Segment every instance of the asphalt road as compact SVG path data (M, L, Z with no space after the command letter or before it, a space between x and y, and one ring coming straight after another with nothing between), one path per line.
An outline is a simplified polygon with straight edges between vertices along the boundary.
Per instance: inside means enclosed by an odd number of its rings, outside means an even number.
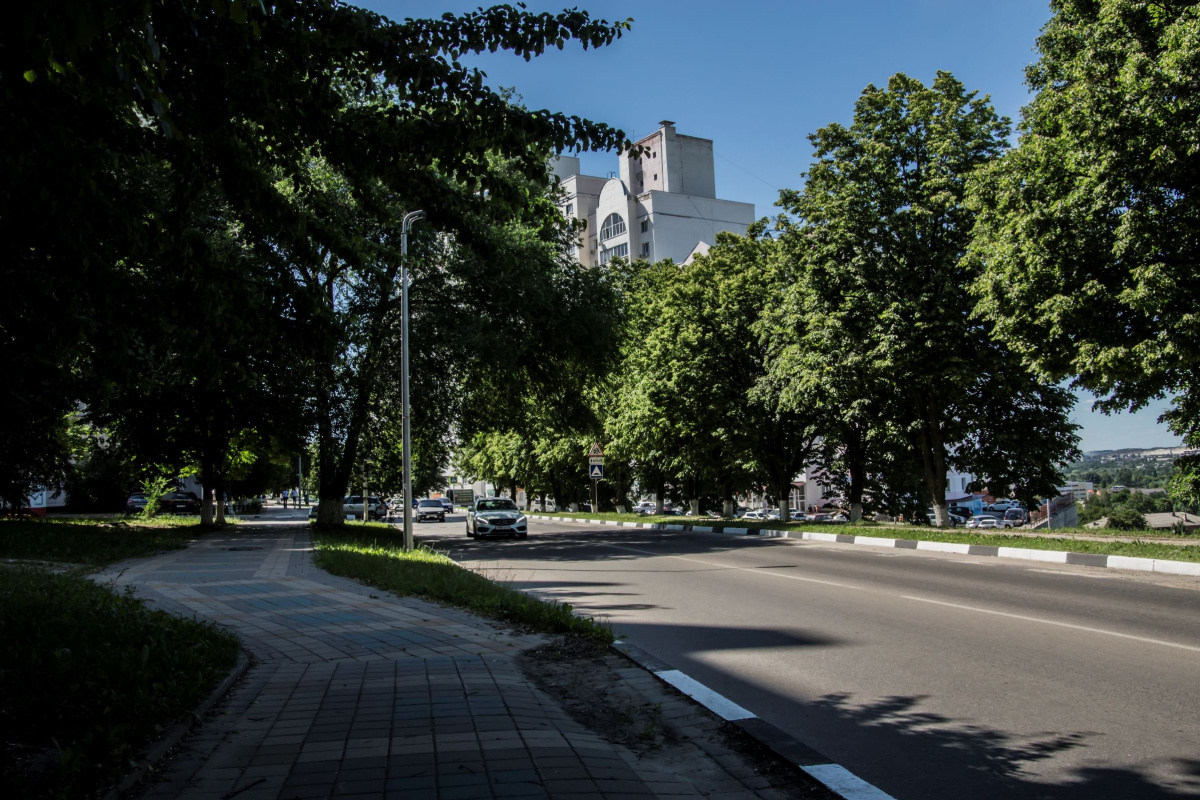
M899 549L878 551L860 546L534 522L528 540L469 540L461 516L415 526L418 537L474 568L610 621L619 635L796 736L899 800L922 798L1168 798L1200 795L1200 580Z

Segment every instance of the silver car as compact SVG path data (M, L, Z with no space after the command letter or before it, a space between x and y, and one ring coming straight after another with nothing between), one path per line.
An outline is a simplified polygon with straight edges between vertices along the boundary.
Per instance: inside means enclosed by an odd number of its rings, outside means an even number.
M467 510L466 532L469 537L476 538L491 535L507 535L525 539L528 534L528 520L518 509L514 501L506 498L482 498L475 501Z

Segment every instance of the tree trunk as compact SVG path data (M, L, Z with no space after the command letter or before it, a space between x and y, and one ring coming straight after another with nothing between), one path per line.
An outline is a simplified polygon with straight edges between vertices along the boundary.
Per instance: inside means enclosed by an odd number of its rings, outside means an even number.
M935 515L934 525L940 528L949 526L949 514L946 499L947 480L945 448L941 436L935 401L931 398L928 403L929 415L922 425L919 432L919 444L922 463L924 467L926 487L930 493Z
M215 478L214 471L210 465L204 463L201 467L201 478L203 493L201 508L201 526L209 527L214 524L214 516L213 499Z
M655 511L656 515L662 515L665 510L664 496L665 490L665 479L660 476L656 479L655 486Z
M786 484L780 484L777 488L780 493L778 506L780 513L780 521L783 523L790 522L790 478Z
M216 511L215 509L215 524L219 526L226 526L225 509L225 498L224 480L219 480L214 490Z
M861 449L857 447L852 447L847 457L850 482L848 493L848 499L850 506L850 522L855 523L861 521L863 513L863 507L862 500L864 492L865 472L864 459Z

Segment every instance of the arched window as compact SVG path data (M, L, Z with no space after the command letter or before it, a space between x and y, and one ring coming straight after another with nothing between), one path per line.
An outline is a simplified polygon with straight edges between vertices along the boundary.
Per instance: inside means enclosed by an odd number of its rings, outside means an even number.
M625 220L617 213L612 213L606 218L600 231L600 240L604 241L626 232Z

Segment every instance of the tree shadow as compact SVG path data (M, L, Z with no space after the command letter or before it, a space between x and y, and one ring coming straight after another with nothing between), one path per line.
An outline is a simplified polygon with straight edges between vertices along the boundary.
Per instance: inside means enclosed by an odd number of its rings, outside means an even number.
M1010 732L920 709L928 695L892 696L857 703L849 693L832 693L804 705L808 723L840 727L846 737L853 737L855 749L886 748L891 757L907 753L919 769L901 779L897 797L907 797L904 787L920 788L919 797L1024 798L1035 800L1153 800L1196 796L1200 787L1200 760L1165 759L1141 772L1134 768L1092 765L1066 766L1066 776L1056 782L1036 775L1038 765L1072 751L1085 750L1101 733L1086 731L1041 731L1025 733ZM1174 766L1169 771L1182 777L1169 786L1148 774L1154 766ZM1081 760L1082 752L1067 762Z

